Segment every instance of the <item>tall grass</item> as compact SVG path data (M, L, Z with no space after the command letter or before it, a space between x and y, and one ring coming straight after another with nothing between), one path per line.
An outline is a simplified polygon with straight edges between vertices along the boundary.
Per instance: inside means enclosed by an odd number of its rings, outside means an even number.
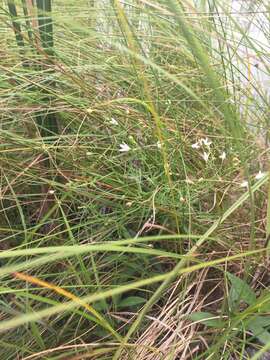
M0 142L1 182L0 202L1 322L0 358L39 359L234 359L259 358L255 353L268 351L270 342L269 297L267 272L270 213L268 164L269 112L269 97L259 81L258 75L269 76L268 46L257 39L247 30L260 24L260 31L268 36L268 7L261 1L249 8L241 9L237 16L231 4L220 1L108 1L38 0L34 1L6 1L1 7L1 116Z

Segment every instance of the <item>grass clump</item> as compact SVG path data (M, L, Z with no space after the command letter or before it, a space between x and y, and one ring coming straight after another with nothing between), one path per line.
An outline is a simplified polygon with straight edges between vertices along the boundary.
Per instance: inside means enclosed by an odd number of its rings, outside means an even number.
M269 348L269 280L267 274L269 230L268 129L268 94L259 78L268 76L268 47L248 30L261 24L260 35L268 37L268 7L261 1L246 9L234 9L235 3L195 1L102 1L9 1L1 6L1 32L3 36L0 85L1 99L0 158L1 166L0 219L1 303L2 331L0 357L7 359L160 359L238 359L257 358ZM238 21L235 14L241 18L247 14L244 22Z

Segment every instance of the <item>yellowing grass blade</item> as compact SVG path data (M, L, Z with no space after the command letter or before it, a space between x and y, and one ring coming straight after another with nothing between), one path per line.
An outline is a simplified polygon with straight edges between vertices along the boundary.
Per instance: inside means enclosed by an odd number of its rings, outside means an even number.
M81 301L81 299L72 293L56 285L50 283L46 281L40 279L36 277L19 272L15 272L14 275L17 278L24 281L52 290L57 293L69 299L78 304L78 305L83 307L98 319L98 323L111 332L113 336L114 336L119 340L121 340L121 338L118 334L111 326L93 307L88 304Z

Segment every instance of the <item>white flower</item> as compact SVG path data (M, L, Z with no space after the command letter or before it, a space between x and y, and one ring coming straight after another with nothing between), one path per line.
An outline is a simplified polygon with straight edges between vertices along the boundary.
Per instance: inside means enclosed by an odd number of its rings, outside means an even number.
M118 121L114 118L112 117L110 121L110 124L114 125L118 125Z
M129 146L130 145L125 144L127 143L123 143L119 145L121 146L120 147L119 152L129 152L127 151L131 150Z
M258 180L264 177L265 176L265 172L264 174L261 170L256 174L255 179Z
M207 162L209 158L209 153L204 152L202 155L202 159L203 158L205 162Z
M50 190L47 192L51 195L52 195L56 192L54 190Z
M156 144L157 148L161 149L162 145L161 147L161 142L159 140Z
M205 146L210 147L211 143L212 145L212 141L210 141L207 137L205 139L201 139L201 141Z
M200 143L198 142L195 143L190 146L194 149L199 149L200 147Z
M241 188L248 188L248 181L246 180L244 180L240 185Z
M204 145L209 148L212 143L207 137L204 139L200 139L195 143L194 143L190 146L195 149L199 149L202 145Z
M223 162L226 158L226 154L224 150L219 157Z

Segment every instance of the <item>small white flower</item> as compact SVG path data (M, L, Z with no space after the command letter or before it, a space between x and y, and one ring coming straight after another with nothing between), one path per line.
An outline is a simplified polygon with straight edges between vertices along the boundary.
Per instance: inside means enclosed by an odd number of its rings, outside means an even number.
M223 162L226 158L226 154L224 150L219 157Z
M87 151L86 154L87 156L91 156L93 153L91 151Z
M256 173L255 179L258 180L264 177L265 175L265 173L260 170L257 174Z
M211 143L212 145L212 141L210 141L206 136L206 138L201 140L201 141L205 146L210 147Z
M156 144L157 148L161 149L162 145L161 147L161 142L159 140Z
M200 147L200 143L198 142L194 143L190 146L194 149L199 149Z
M120 147L119 152L127 152L131 150L128 144L124 143L123 143L119 145L121 146Z
M126 205L127 207L131 207L133 203L131 202L127 202Z
M202 159L203 158L205 162L207 162L209 158L209 153L204 152L202 155Z
M248 188L248 181L246 180L244 180L240 185L241 188Z
M112 117L110 121L110 124L115 125L119 125L118 121L114 118Z
M56 192L54 190L50 190L47 192L51 195L52 195Z

